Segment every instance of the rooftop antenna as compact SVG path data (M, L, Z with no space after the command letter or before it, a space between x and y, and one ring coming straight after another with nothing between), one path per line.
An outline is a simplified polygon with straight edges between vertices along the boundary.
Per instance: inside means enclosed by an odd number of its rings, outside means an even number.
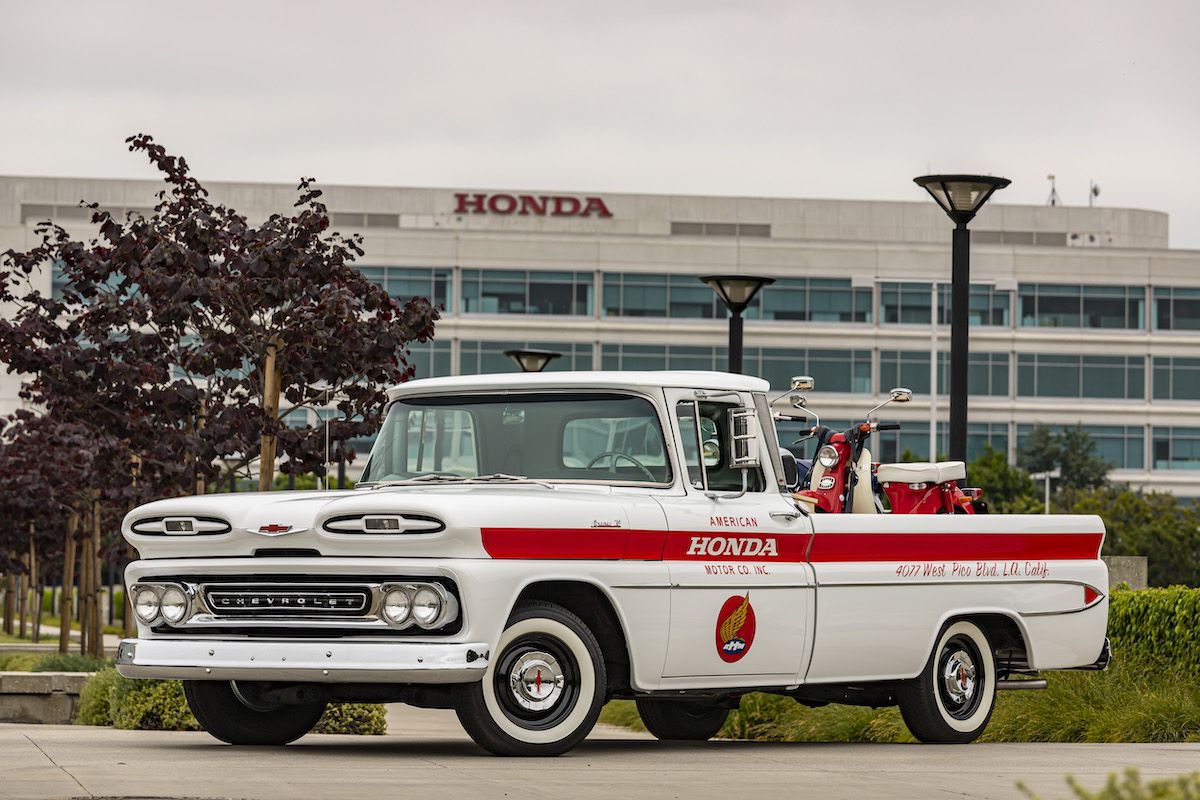
M1095 199L1100 195L1100 188L1094 180L1090 180L1089 199L1089 207L1093 207Z
M1061 200L1056 189L1055 176L1053 173L1046 176L1048 181L1050 182L1050 192L1048 200L1048 206L1056 206L1061 205Z

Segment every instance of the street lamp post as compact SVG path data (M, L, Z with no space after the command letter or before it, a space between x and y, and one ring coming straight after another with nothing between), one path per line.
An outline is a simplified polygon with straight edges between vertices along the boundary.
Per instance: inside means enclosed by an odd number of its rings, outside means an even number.
M1052 470L1031 474L1030 478L1035 481L1044 479L1045 485L1044 514L1050 514L1050 496L1051 480L1061 478L1061 468L1056 468Z
M712 288L730 312L728 356L728 372L742 374L743 332L743 324L742 313L761 289L775 282L775 278L743 275L709 275L699 279Z
M522 372L541 372L553 359L561 357L561 353L553 351L524 349L506 350L503 354L513 360L520 368Z
M1010 185L1009 179L986 176L964 175L928 175L915 178L915 183L924 187L955 224L952 243L950 397L950 428L949 447L951 459L966 461L970 282L969 247L970 237L967 225L995 191Z

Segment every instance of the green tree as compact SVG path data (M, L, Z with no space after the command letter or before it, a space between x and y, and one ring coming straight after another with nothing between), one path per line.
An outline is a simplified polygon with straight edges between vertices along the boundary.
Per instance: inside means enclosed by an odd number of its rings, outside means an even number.
M1079 424L1056 431L1046 425L1038 423L1034 426L1018 454L1018 464L1029 472L1043 472L1058 468L1063 472L1058 487L1065 492L1069 500L1078 490L1099 488L1105 485L1112 464L1099 455L1097 443Z
M988 442L984 451L969 465L968 474L971 485L983 488L983 498L994 513L1036 513L1042 510L1042 502L1037 495L1037 487L1024 470L1009 463L1005 452L995 450Z

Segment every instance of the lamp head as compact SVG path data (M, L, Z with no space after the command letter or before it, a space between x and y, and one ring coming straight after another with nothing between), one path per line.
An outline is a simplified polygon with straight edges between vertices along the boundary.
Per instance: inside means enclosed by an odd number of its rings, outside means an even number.
M990 176L968 175L927 175L915 178L914 182L926 189L938 204L956 224L966 225L972 219L996 190L1004 188L1012 182L1008 179Z

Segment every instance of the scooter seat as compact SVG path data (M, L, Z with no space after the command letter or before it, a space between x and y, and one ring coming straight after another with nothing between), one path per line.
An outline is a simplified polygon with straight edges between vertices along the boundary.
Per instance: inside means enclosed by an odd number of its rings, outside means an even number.
M964 461L948 461L946 462L921 462L882 464L877 468L877 478L880 483L942 483L965 479L966 474Z

